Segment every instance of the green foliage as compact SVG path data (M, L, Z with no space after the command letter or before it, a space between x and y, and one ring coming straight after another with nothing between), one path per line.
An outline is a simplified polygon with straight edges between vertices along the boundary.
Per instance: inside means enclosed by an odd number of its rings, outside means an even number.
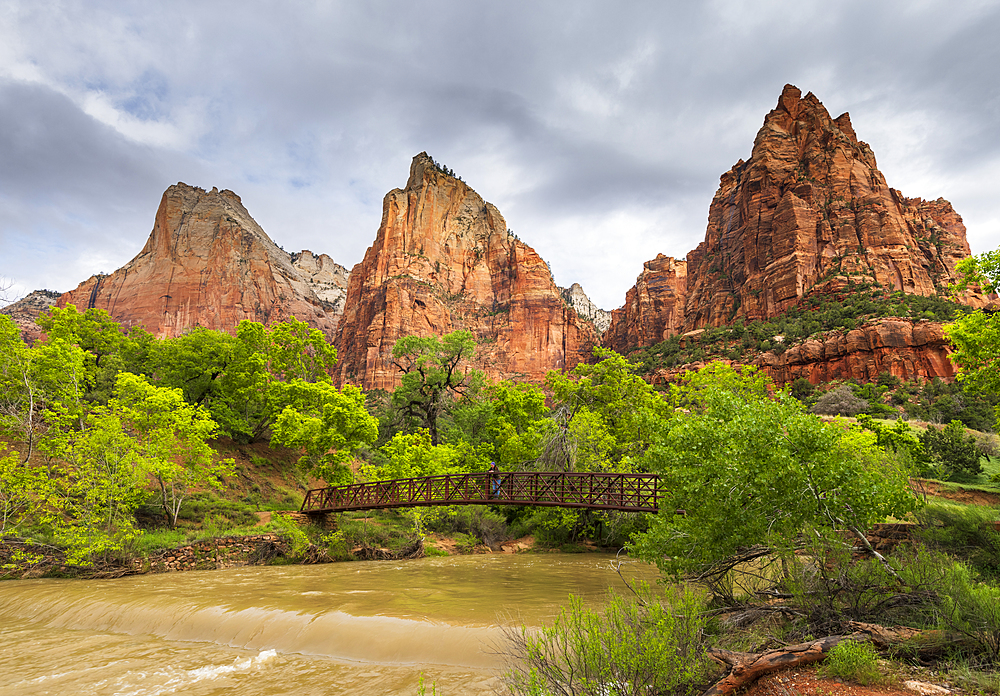
M505 470L517 469L538 458L541 453L543 434L548 424L549 409L545 405L545 393L532 384L504 381L468 391L450 411L451 423L446 428L444 439L449 442L466 442L478 452L483 459L496 462Z
M689 378L686 384L676 386L676 398L695 406L689 414L677 414L646 457L649 470L660 474L665 494L660 511L649 531L634 538L634 549L641 557L672 573L706 568L738 551L756 545L787 547L807 525L823 536L834 536L838 529L866 530L889 515L902 516L917 505L909 489L907 471L877 445L874 434L822 423L817 417L805 412L799 402L784 394L768 397L756 373L738 373L730 367L717 365Z
M76 418L63 412L49 412L51 424L41 448L57 462L52 466L58 476L51 476L44 524L68 550L69 562L86 565L96 556L124 551L140 534L134 525L134 512L148 499L147 477L159 483L161 504L173 524L190 485L217 483L217 478L228 472L231 462L213 463L212 450L204 441L215 434L216 426L204 411L184 403L180 391L153 386L145 378L129 373L120 373L115 391L106 406L94 406L78 429Z
M919 436L903 420L896 420L890 425L874 420L869 414L859 414L856 419L856 427L875 433L877 445L888 453L896 454L905 468L915 475L922 475L927 473L927 459L923 445Z
M44 493L47 488L47 478L45 469L32 467L22 461L16 452L0 452L0 536L18 536L22 524L30 523L44 501Z
M377 436L377 421L365 410L364 397L359 388L348 384L339 390L327 382L307 382L295 377L289 382L280 382L272 385L278 400L285 405L274 426L271 442L272 446L302 447L306 451L299 463L304 470L332 485L350 483L353 477L347 465L360 447L373 443Z
M591 471L632 471L671 415L670 406L651 386L635 373L635 367L618 353L595 346L596 364L579 363L569 375L553 371L547 374L546 383L555 405L556 419L550 423L544 441L544 452L538 464L548 470Z
M995 394L1000 393L1000 324L1000 313L977 310L956 318L955 322L945 327L946 334L956 347L950 358L959 369L959 379L974 391ZM956 268L963 275L955 290L961 291L971 284L979 284L985 292L996 292L1000 284L1000 248L962 260ZM1000 411L996 412L996 422L1000 425Z
M940 622L943 628L954 630L974 640L987 660L994 665L1000 664L1000 587L979 582L971 569L961 562L954 562L948 570L945 580L946 592L942 598L940 609Z
M863 685L886 684L886 678L879 665L879 654L870 643L850 640L845 640L838 643L830 650L819 671L821 675L830 678L838 678L854 682Z
M975 438L966 433L964 425L956 419L940 430L930 425L921 436L921 442L931 460L940 470L944 477L954 480L967 480L980 474L982 470L980 459L983 454Z
M1000 579L1000 535L995 526L998 516L996 509L977 506L968 506L938 502L927 504L917 512L917 519L920 525L919 537L925 543L967 563L978 573L994 582Z
M441 337L431 336L427 337L407 336L400 339L393 348L394 365L403 373L400 384L392 395L392 405L417 427L427 427L433 445L440 444L439 421L448 409L455 397L463 392L475 376L462 367L474 354L476 343L470 331L459 330Z
M644 587L639 598L611 594L607 606L599 611L588 609L579 598L571 596L569 607L562 609L552 624L534 632L525 628L509 630L507 653L519 661L511 663L502 678L509 693L534 695L568 693L637 695L650 693L693 694L702 690L714 671L702 637L706 621L702 613L704 607L689 590L674 591L662 604Z
M143 460L143 466L159 485L161 504L171 526L175 526L180 507L191 488L199 486L221 487L222 477L233 473L233 459L214 462L214 452L206 441L215 436L218 427L205 410L185 402L180 390L153 386L144 378L127 372L119 374L115 398L109 401L109 408L117 413L131 433Z

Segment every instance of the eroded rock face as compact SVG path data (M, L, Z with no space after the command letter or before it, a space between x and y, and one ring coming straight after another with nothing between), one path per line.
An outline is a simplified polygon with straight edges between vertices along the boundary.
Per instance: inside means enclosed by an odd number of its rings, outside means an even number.
M684 324L687 287L687 262L660 254L653 260L647 261L634 286L627 292L624 306L612 312L609 327L602 337L602 344L621 353L626 353L637 348L658 343L682 331Z
M822 340L808 340L778 355L768 352L757 357L753 362L764 370L780 385L802 377L815 384L836 380L857 379L863 382L875 382L881 373L889 373L904 380L940 378L951 382L955 375L954 367L948 358L951 348L940 323L892 318L871 322L851 331L829 335Z
M662 283L648 283L655 261L648 263L623 307L616 312L603 344L617 350L651 345L673 334L708 326L723 326L741 318L747 321L776 317L811 292L822 291L825 283L843 283L848 276L912 294L929 295L955 280L955 263L970 253L963 221L946 200L909 199L887 185L870 147L857 139L847 113L834 119L811 92L804 97L796 87L786 84L776 108L767 115L755 141L752 156L724 174L710 208L705 240L687 256L686 278L662 276ZM966 299L976 307L984 304L983 297L970 294Z
M580 320L574 310L563 300L547 265L533 249L511 235L500 212L463 182L438 170L425 152L414 158L406 188L393 190L384 199L382 220L374 243L351 272L344 312L336 336L339 380L371 388L393 389L400 377L390 358L395 341L406 335L442 335L461 328L472 331L478 342L476 366L495 378L541 380L549 369L569 368L588 356L598 336L591 324Z
M309 286L324 305L328 312L338 318L343 312L349 276L349 271L344 267L338 264L329 256L325 254L316 255L307 249L291 256L292 263L306 281Z
M26 344L31 345L41 338L42 332L40 328L36 323L36 319L50 308L55 305L60 296L60 293L48 290L36 290L20 300L0 309L0 313L8 315L20 329L22 338Z
M913 321L906 319L891 318L870 322L848 332L829 332L821 339L811 339L790 348L780 355L770 352L759 354L750 363L765 372L780 386L803 377L815 385L835 380L857 379L862 382L875 382L881 373L888 373L905 380L928 380L936 378L951 382L956 375L954 367L948 358L951 348L940 323L925 320ZM656 371L652 378L653 383L673 382L686 371L700 369L706 363L699 362ZM741 364L728 360L720 361L729 364Z
M195 326L231 332L244 319L270 324L293 316L333 336L337 320L315 293L312 286L322 285L324 262L310 261L319 271L305 277L293 263L290 255L276 246L245 209L237 195L231 191L210 191L180 183L169 187L162 198L149 239L139 255L111 275L94 276L58 299L59 307L72 303L81 311L91 307L103 309L126 328L138 324L160 338L176 336Z

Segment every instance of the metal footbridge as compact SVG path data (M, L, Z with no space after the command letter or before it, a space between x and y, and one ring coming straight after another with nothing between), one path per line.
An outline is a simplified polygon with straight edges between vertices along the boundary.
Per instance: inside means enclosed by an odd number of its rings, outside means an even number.
M446 505L489 504L561 507L657 513L659 500L658 476L653 474L548 472L511 472L502 474L497 478L488 473L454 474L380 481L309 490L300 511L311 514L389 508Z

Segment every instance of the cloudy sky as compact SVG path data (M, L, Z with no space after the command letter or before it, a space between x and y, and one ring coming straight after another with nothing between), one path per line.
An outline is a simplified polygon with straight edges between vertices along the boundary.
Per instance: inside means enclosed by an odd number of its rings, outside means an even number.
M504 214L509 227L550 262L559 285L580 282L599 306L618 307L645 261L660 252L682 257L703 239L709 204L721 174L750 153L755 134L787 82L816 94L834 116L849 110L858 137L870 143L889 184L911 197L948 198L964 217L974 253L997 247L1000 235L1000 2L873 1L531 2L434 1L170 2L0 0L0 273L8 298L41 288L66 291L96 272L112 272L141 250L163 190L172 183L233 189L273 240L289 251L311 248L351 268L375 238L385 192L405 185L410 159L422 150L451 168Z

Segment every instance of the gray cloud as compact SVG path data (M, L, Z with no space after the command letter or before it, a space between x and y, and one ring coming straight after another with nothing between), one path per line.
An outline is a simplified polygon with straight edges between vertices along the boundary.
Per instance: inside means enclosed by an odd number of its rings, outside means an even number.
M424 149L451 167L504 213L510 227L551 262L560 283L580 282L601 306L618 306L645 261L660 252L681 256L700 242L719 175L750 153L755 133L787 81L816 94L835 115L849 109L859 136L871 144L890 183L908 196L948 197L965 218L974 252L994 247L1000 237L1000 216L994 211L1000 172L999 3L819 2L596 3L465 3L432 1L417 3L174 3L66 2L56 10L36 3L10 2L0 23L0 273L23 289L68 289L93 272L119 267L144 244L162 189L175 181L233 189L272 237L287 249L312 248L351 266L375 237L384 193L405 183L410 157Z

